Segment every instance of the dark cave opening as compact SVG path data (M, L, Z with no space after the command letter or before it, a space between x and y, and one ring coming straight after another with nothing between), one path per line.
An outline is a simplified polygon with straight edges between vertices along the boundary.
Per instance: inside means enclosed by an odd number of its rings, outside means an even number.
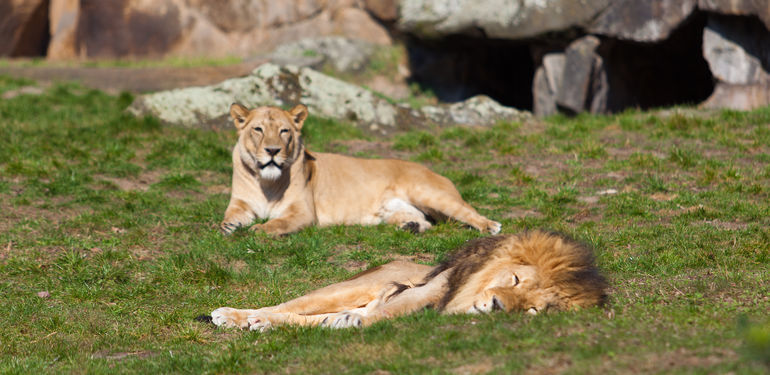
M411 73L411 81L417 83L424 89L432 91L441 102L458 102L479 94L484 94L504 105L524 109L532 109L532 98L531 87L535 69L528 44L504 40L481 38L459 35L455 35L438 40L419 40L415 38L407 38L406 42Z
M703 31L706 21L706 15L702 13L695 13L672 32L668 39L658 43L641 43L604 38L598 52L604 61L607 73L609 87L607 108L611 113L630 107L645 109L659 107L686 104L695 104L707 99L714 90L715 82L707 62L703 57L702 48Z
M547 39L533 39L522 41L490 39L483 36L455 35L433 40L418 39L412 36L405 37L412 76L411 81L432 92L443 102L458 102L479 94L487 95L504 105L527 110L533 110L532 85L535 71L545 52L563 51L567 44L576 38L574 29L560 37L552 35ZM703 30L708 16L702 12L695 12L663 41L655 43L641 43L600 36L601 44L596 51L602 58L607 75L608 93L606 108L607 112L617 112L629 107L645 109L656 107L698 103L708 98L714 90L715 82L702 51Z

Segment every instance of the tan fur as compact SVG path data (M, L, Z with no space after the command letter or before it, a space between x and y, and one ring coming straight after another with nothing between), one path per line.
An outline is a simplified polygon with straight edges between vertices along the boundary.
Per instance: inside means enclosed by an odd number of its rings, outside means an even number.
M263 330L278 324L319 325L334 328L368 325L380 320L403 315L428 307L433 307L444 313L486 313L494 310L525 311L534 314L550 310L559 311L604 304L606 284L594 264L592 253L589 249L561 234L535 231L517 235L489 237L472 241L440 265L433 267L402 261L395 261L361 273L346 281L328 286L279 305L253 310L242 310L224 307L211 312L212 321L215 325Z
M305 106L299 105L288 111L272 107L261 107L251 110L234 103L231 107L231 115L238 130L238 141L233 151L233 174L231 200L221 225L222 232L230 233L237 228L250 224L256 217L268 219L267 223L254 225L251 229L279 235L293 232L310 225L360 224L365 225L388 223L421 232L431 227L425 213L436 219L451 218L467 224L483 232L498 233L501 225L484 217L463 200L451 181L418 164L399 160L381 159L363 159L328 153L312 153L305 149L301 140L301 130L308 113Z

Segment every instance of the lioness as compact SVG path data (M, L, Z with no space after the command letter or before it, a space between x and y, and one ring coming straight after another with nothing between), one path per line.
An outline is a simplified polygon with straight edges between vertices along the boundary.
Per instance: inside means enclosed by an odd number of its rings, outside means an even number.
M233 175L231 199L220 228L226 234L251 223L256 217L270 219L263 224L252 225L251 229L278 235L290 233L310 225L356 224L371 225L386 222L420 233L431 227L426 215L434 219L452 218L465 223L480 231L495 234L500 231L501 224L483 217L463 199L449 180L418 164L396 160L371 160L326 153L312 153L304 147L300 132L308 113L307 107L301 104L288 111L273 107L261 107L250 110L238 104L232 104L230 113L238 132L238 140L233 151Z
M364 271L346 281L328 286L279 305L253 310L245 310L223 307L214 310L208 318L218 326L248 328L252 330L264 330L274 325L289 324L342 328L354 326L365 326L383 319L404 315L426 307L432 307L444 313L486 313L494 310L513 311L524 311L534 314L550 310L564 310L604 304L606 283L594 264L593 255L588 248L563 235L540 231L534 231L518 235L502 235L473 240L436 267L401 261L396 261Z

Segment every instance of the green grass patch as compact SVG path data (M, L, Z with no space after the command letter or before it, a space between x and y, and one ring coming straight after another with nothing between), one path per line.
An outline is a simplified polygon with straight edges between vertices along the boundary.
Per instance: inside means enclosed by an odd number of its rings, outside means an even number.
M216 231L228 201L234 131L165 128L154 118L135 118L123 112L132 99L129 94L113 96L71 84L50 86L42 95L0 100L0 276L0 373L285 373L546 373L564 371L571 373L767 373L767 313L770 309L770 173L769 110L700 114L694 109L651 112L629 111L610 116L554 117L541 122L502 123L490 128L455 127L402 133L386 140L392 147L371 147L372 157L399 157L419 161L454 182L463 198L486 216L502 222L504 234L537 227L562 231L595 247L598 263L611 282L611 303L606 307L532 317L522 313L444 316L430 310L380 323L366 329L338 331L285 326L263 334L219 329L192 320L220 306L256 307L276 304L353 275L358 270L402 258L435 265L459 246L480 234L455 222L440 223L420 236L387 225L308 228L280 239L241 230L226 238ZM310 150L352 153L342 141L356 139L356 144L374 141L349 124L310 116L302 132ZM0 92L35 83L0 77Z

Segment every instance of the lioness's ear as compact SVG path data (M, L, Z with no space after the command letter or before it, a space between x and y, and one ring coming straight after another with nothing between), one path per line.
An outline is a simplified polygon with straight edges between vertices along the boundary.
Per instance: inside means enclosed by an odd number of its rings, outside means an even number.
M301 130L302 126L303 126L304 122L308 115L308 110L306 106L302 104L299 104L292 108L289 112L291 116L294 123L298 130Z
M232 118L237 129L241 129L245 126L246 122L246 118L248 117L249 111L247 108L237 103L233 103L230 108L230 114Z

